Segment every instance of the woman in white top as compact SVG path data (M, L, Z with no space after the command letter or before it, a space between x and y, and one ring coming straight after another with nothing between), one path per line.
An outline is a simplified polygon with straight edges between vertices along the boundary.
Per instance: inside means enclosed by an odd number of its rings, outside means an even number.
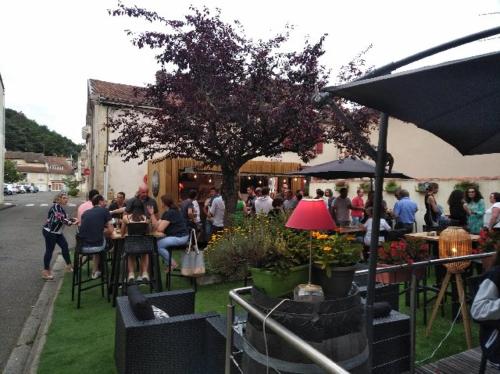
M372 235L372 221L373 209L374 208L370 207L365 210L365 212L368 218L366 222L364 223L364 227L366 231L364 238L364 243L366 246L370 246L371 239ZM380 232L384 231L388 231L392 229L391 228L388 224L386 220L384 218L380 218ZM379 238L379 243L384 242L384 236L380 235Z
M492 206L488 209L486 211L484 215L484 226L489 229L495 228L496 229L500 229L500 193L496 192L490 194L489 199Z

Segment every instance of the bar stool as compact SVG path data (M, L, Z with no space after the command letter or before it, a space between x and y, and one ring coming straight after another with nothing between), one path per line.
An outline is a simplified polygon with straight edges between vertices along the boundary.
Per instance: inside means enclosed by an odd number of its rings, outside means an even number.
M157 251L155 251L156 241L154 237L145 235L129 235L124 238L122 261L123 261L122 268L122 277L121 281L122 285L122 295L127 294L128 258L129 255L139 256L145 254L150 257L149 266L149 281L142 281L143 284L149 284L151 293L154 289L159 293L157 277L159 278L157 262L159 261Z
M75 247L73 264L74 268L72 282L72 301L74 301L75 291L75 287L77 294L77 309L79 309L81 304L81 292L100 286L102 297L104 297L104 289L106 289L106 296L109 303L110 299L108 284L107 254L107 245L104 250L93 252L89 252L81 253L82 245L80 237L76 234L76 247ZM82 279L83 264L85 263L84 258L88 256L92 256L97 254L100 258L101 274L98 282L98 279L92 279L87 273L87 279ZM82 286L88 283L92 283L93 284L83 287Z

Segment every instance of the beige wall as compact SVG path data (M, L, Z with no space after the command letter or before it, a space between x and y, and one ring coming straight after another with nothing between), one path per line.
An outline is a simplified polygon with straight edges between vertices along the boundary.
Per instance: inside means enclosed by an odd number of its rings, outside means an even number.
M34 173L28 172L30 173L27 173L26 181L28 184L32 184L38 187L40 191L48 191L48 185L49 181L48 174L46 173Z

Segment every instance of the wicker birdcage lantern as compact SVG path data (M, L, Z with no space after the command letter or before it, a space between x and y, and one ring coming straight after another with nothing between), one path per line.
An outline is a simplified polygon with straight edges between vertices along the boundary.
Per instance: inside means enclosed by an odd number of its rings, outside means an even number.
M471 254L472 248L472 241L469 233L460 227L450 226L441 232L439 239L439 258L446 258L462 256ZM459 262L444 264L450 273L458 273L462 272L470 265L470 261L461 261Z

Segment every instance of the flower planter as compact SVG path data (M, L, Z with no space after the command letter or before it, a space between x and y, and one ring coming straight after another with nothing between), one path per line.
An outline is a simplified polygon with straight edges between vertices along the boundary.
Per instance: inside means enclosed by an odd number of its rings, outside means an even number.
M339 267L331 267L331 275L329 278L326 272L315 264L313 271L314 282L320 285L323 289L325 299L340 298L347 296L351 288L355 271L355 266Z
M386 284L390 284L408 282L411 280L411 271L408 269L401 269L394 272L378 273L376 275L376 281L380 283ZM415 270L417 279L422 279L425 275L425 268L419 268ZM387 264L377 264L377 267L380 268L392 266Z
M278 276L272 273L271 271L259 268L250 268L253 281L253 285L272 297L279 297L291 293L298 284L307 283L308 279L308 270L309 266L307 265L302 265L291 268L289 274L283 277Z

